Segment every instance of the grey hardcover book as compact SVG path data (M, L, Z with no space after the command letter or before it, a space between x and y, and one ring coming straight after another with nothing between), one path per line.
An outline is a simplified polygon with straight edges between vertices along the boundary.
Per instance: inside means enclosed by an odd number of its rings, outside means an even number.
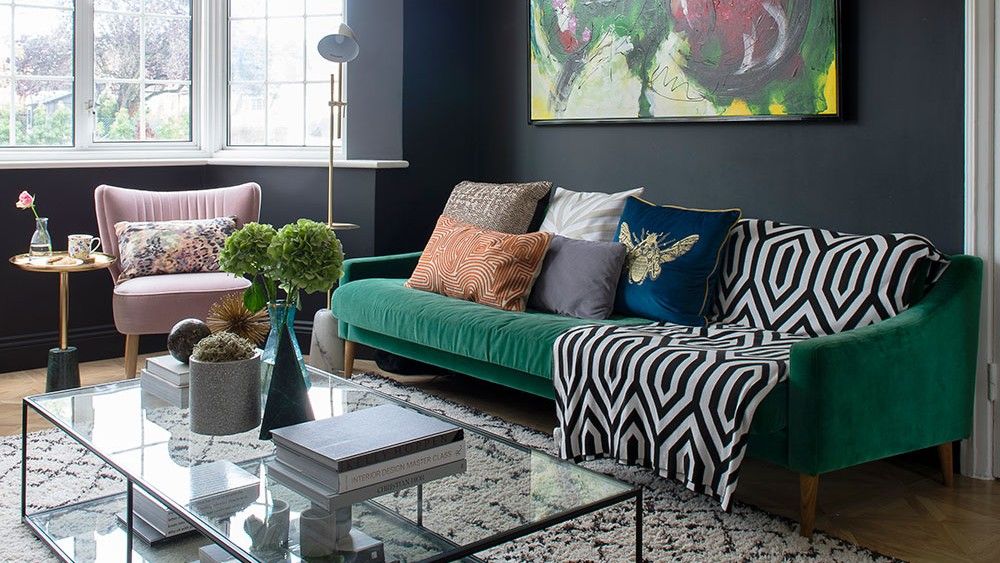
M289 449L335 471L344 472L424 450L448 444L465 438L462 429L446 421L394 405L380 405L331 418L308 422L272 431L272 437L276 446Z
M467 469L467 461L463 459L458 461L434 467L340 494L334 492L324 485L298 472L280 461L276 460L267 463L267 474L277 482L305 497L329 512L334 512L338 509L405 489L411 488L453 475L464 473Z
M181 532L170 534L164 534L147 522L138 514L133 514L133 529L135 536L147 544L154 547L166 541L194 534L197 531L193 528ZM120 525L124 528L127 524L127 515L123 512L115 514Z
M149 372L153 373L176 386L188 386L190 379L190 369L189 365L181 362L168 355L164 355L147 359L146 368Z
M140 384L144 393L154 397L170 405L182 408L187 408L189 400L189 386L179 387L166 381L145 369L141 372Z

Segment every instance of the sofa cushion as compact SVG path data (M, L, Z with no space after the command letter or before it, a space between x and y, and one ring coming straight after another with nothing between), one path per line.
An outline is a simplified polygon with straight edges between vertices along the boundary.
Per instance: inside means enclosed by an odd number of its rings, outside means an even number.
M580 318L601 320L610 317L613 311L618 284L625 257L625 249L620 243L577 240L555 235L551 241L539 276L532 291L528 304L532 309Z
M515 235L481 229L441 215L410 279L406 283L407 287L436 293L451 297L475 302L510 311L524 311L531 291L542 265L552 234L539 232Z
M249 284L248 280L228 274L227 273L192 273L152 276L136 278L122 282L115 287L113 297L115 322L119 331L125 334L154 334L167 333L177 321L187 318L205 318L211 306L223 297L236 292L242 292Z
M626 202L619 225L618 241L626 247L626 261L617 293L615 310L621 314L634 315L687 326L706 326L712 309L721 251L733 225L740 218L740 209L710 211L657 205L632 197Z
M941 277L948 260L925 238L910 234L871 235L867 236L849 235L821 229L782 224L772 221L750 219L741 221L735 226L725 249L715 308L715 321L794 334L816 336L833 334L876 323L899 314L923 295L924 285Z
M527 232L537 211L539 201L549 195L551 183L546 181L526 183L495 184L465 181L455 187L444 209L443 214L458 221L474 225L484 229L512 234L522 234Z
M595 322L532 311L516 313L404 287L403 279L365 279L348 283L338 288L333 295L333 313L340 321L392 337L550 379L552 367L552 348L556 338L570 328ZM648 320L636 318L614 318L604 322L615 324L649 324Z
M539 230L573 239L609 242L614 240L622 211L628 197L642 197L645 188L639 188L617 193L609 194L598 192L576 192L557 187L552 197Z

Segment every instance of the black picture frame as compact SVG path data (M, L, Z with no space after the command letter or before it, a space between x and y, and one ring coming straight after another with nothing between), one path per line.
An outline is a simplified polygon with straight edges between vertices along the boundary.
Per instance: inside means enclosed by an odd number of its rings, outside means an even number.
M532 126L561 126L605 124L622 125L641 125L675 123L728 123L751 122L763 123L772 122L840 122L844 121L843 92L843 80L844 70L843 55L842 0L834 0L835 34L835 55L837 62L836 84L837 92L837 112L832 114L800 115L718 116L689 116L637 118L569 118L537 120L532 117L531 103L532 81L531 49L532 17L532 0L525 0L527 18L525 22L527 28L526 45L526 88L527 100L526 109L528 124Z

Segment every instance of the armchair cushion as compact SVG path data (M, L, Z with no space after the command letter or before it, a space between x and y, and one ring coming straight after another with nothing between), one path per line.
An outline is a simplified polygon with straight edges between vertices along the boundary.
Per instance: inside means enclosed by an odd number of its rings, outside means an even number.
M143 277L126 280L115 287L113 299L115 321L119 331L125 334L158 334L168 332L177 321L187 318L204 318L212 304L228 294L243 291L250 283L242 278L223 273L184 273Z
M122 221L115 224L115 232L119 242L119 261L122 268L117 282L144 276L219 271L218 258L227 237L236 230L235 217L220 217L209 219L141 222Z

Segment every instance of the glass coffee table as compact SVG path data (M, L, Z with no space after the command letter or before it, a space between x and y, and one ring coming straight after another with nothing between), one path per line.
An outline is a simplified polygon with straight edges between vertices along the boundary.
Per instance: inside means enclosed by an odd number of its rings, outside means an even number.
M257 440L257 431L226 437L201 436L190 432L186 410L143 391L138 379L28 397L23 402L21 513L24 523L63 561L190 561L198 558L199 547L210 545L226 559L241 561L477 561L474 554L619 503L634 503L635 559L642 561L642 489L456 421L450 421L464 427L467 450L464 471L354 504L338 512L338 535L345 533L343 514L355 548L365 542L379 546L360 559L348 548L317 559L302 554L302 513L314 507L309 500L268 472L274 456L273 444ZM26 431L29 408L39 414L122 476L125 482L112 494L96 493L85 499L28 513L28 507L39 505L27 495L45 497L46 480L57 478L63 486L74 478L72 466L59 468L65 475L54 476L45 459L28 461L31 448ZM257 496L223 514L192 500L194 466L225 460L238 466L258 479ZM441 418L445 418L388 395L310 368L312 407L318 419L383 404L395 404ZM195 529L188 535L149 545L137 537L132 505L140 492L164 505ZM278 548L257 549L245 525L248 520L264 521L279 507L288 507L288 535ZM41 465L42 474L33 474L31 464ZM81 490L91 486L83 477ZM629 516L622 525L634 525Z

